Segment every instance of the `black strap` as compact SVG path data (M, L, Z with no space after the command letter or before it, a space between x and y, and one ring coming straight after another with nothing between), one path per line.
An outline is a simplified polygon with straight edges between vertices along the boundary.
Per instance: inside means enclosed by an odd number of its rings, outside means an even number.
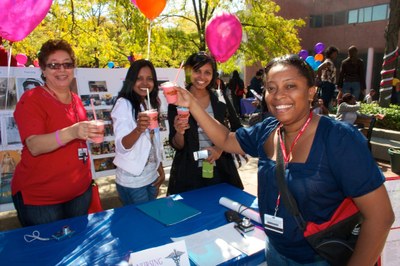
M304 231L306 227L306 223L303 218L298 208L297 203L293 196L289 190L285 178L285 172L283 156L280 144L279 138L278 137L277 146L277 151L276 170L276 174L277 182L280 193L280 197L283 203L290 213L294 216L299 227ZM284 140L284 132L282 128L279 128L282 135L282 139Z

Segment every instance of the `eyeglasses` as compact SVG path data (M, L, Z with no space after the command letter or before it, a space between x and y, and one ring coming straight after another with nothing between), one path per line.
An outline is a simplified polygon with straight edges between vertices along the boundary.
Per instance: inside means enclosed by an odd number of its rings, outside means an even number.
M74 63L70 62L66 63L52 63L46 64L46 68L47 67L53 70L57 70L61 69L61 65L64 69L73 69L75 67Z

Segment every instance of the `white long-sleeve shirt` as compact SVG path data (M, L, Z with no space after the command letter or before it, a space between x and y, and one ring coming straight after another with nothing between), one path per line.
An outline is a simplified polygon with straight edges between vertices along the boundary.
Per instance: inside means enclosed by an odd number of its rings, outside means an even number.
M131 104L127 99L119 98L116 103L111 113L111 115L113 122L115 141L116 153L113 163L117 166L116 177L116 182L122 186L135 188L144 186L150 184L155 181L158 176L157 170L162 159L162 144L160 138L159 130L155 128L153 139L154 154L153 159L149 162L149 157L152 145L149 129L145 131L131 148L127 149L122 145L122 139L138 126L134 117L134 110Z

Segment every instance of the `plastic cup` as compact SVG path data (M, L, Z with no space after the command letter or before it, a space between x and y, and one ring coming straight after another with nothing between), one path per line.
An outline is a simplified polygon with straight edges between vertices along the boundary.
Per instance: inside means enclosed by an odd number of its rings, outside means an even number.
M169 104L175 104L177 101L177 90L173 87L177 86L172 82L165 82L161 84L160 83L160 88L162 89L168 103Z
M145 111L148 116L149 116L150 120L150 124L148 128L150 129L154 129L159 127L158 122L158 111L155 109L150 109L152 110Z
M104 132L104 121L102 120L92 120L91 123L95 124L98 129L102 132ZM104 140L104 135L97 137L90 138L92 139L90 140L94 143L98 143L98 144L103 142Z
M186 121L184 122L188 123L190 114L189 109L185 107L177 107L178 120L179 119L181 121Z

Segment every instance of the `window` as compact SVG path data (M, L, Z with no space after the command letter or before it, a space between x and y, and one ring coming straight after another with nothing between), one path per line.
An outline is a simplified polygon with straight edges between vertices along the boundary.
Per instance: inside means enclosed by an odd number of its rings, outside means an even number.
M310 19L310 27L313 28L318 28L322 27L322 16L320 15L312 15Z
M334 25L341 25L346 24L346 12L344 11L340 11L342 12L336 12L334 15Z
M350 24L357 23L358 21L358 10L350 10L348 14L348 24Z
M372 19L372 7L366 7L368 8L364 8L364 17L363 22L370 22Z
M382 4L384 5L378 5L373 7L372 10L372 21L385 20L387 17L387 8L388 8L387 4Z
M332 26L333 24L333 14L327 14L329 15L325 15L323 19L324 21L323 20L323 25L324 27L328 26Z

